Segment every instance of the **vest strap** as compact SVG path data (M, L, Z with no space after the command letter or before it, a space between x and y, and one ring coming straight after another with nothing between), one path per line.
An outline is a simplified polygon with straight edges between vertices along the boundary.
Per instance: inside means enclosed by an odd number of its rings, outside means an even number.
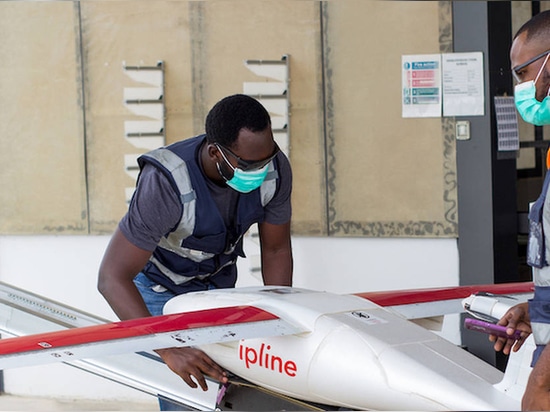
M236 259L227 262L219 267L212 273L200 275L187 276L179 274L171 270L160 262L160 261L153 256L150 259L151 262L161 270L163 274L169 278L175 285L181 285L190 281L193 279L198 279L202 280L212 276L216 274L226 267L232 265L236 263Z
M203 199L196 199L206 190L200 181L198 187L192 188L198 163L194 157L198 146L205 136L199 136L193 139L176 143L170 146L157 149L142 155L146 160L155 164L169 174L179 193L180 200L182 204L182 215L179 222L174 230L160 239L157 249L149 260L151 267L150 275L154 277L164 286L169 288L173 285L179 290L193 279L202 280L217 274L225 268L230 268L235 265L238 256L244 252L236 250L244 234L239 232L239 237L235 243L222 252L218 251L218 247L206 249L215 253L200 250L205 241L194 237L195 232L202 229L202 221L197 221L196 214L205 212L201 207ZM260 213L259 206L264 207L272 200L276 193L279 176L277 168L277 159L273 159L268 166L268 173L259 189L259 197L247 197L245 205L259 209L243 215L249 220ZM177 260L178 256L186 260L174 266L182 270L174 270L171 260ZM248 221L238 223L243 226L248 225Z
M159 148L144 155L156 160L160 163L171 173L180 193L180 197L183 207L183 213L177 228L165 238L161 239L160 246L187 258L193 254L189 252L189 256L176 252L181 246L181 241L192 234L195 226L195 218L196 194L192 187L188 169L186 163L177 155L168 149L164 148Z
M544 182L542 190L539 197L532 206L529 212L529 233L527 253L527 264L536 268L541 268L548 266L546 254L546 244L543 226L543 222L544 206L550 184L550 173L547 173Z
M534 285L537 287L550 287L550 266L546 266L542 268L534 268L533 271L533 277Z
M535 285L535 290L533 299L529 300L529 315L535 343L538 345L544 345L550 343L550 287ZM542 270L548 273L548 270Z
M278 176L278 172L274 166L274 161L270 161L268 168L268 172L264 181L260 187L260 193L261 203L264 207L271 201L274 196L276 191L276 187Z

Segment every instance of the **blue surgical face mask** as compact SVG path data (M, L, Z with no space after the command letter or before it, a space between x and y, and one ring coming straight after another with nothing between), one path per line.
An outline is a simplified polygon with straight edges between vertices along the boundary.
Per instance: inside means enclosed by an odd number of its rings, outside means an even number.
M261 168L248 171L244 171L238 168L233 167L230 162L226 159L224 154L220 151L225 161L233 170L233 177L228 180L224 175L221 170L219 163L216 163L217 168L220 175L225 180L227 185L238 192L244 193L248 193L260 187L268 173L269 163Z
M235 168L233 178L227 181L226 180L226 184L235 190L244 193L248 193L260 187L268 173L268 165L267 165L260 169L249 171L243 171L239 168Z
M522 118L527 122L539 126L550 124L550 97L547 95L541 102L536 99L536 83L542 72L550 55L548 54L535 79L536 80L527 81L516 85L514 91L514 96L516 107Z

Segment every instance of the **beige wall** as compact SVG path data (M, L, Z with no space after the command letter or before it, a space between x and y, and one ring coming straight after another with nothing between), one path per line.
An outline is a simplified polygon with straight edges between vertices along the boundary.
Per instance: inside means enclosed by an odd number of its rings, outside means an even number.
M446 133L448 119L434 118L413 119L401 117L401 55L406 54L429 54L450 51L450 9L448 3L430 2L373 2L349 1L343 3L327 2L325 9L327 33L326 42L328 95L333 109L327 126L329 138L328 153L330 168L327 176L329 183L329 220L331 233L338 235L397 236L456 236L456 210L454 139Z
M294 218L294 232L301 234L320 234L325 229L325 215L322 109L322 83L320 33L320 9L318 1L256 1L242 0L227 2L204 2L192 7L192 11L200 15L201 27L196 27L194 32L196 48L194 66L201 83L195 85L194 101L201 117L195 132L201 132L204 118L209 108L218 100L226 95L242 91L242 83L263 81L246 68L243 62L248 59L276 60L285 55L290 55L290 155L295 183L293 196Z
M86 99L86 136L90 210L90 233L110 233L127 208L124 188L133 186L135 182L124 170L124 155L144 153L145 149L136 148L124 136L124 121L150 119L134 115L123 103L123 88L128 87L146 87L147 85L133 81L123 70L123 63L130 66L155 66L158 60L164 61L165 75L166 139L168 143L193 135L192 73L189 24L189 9L186 2L138 2L115 1L111 2L92 1L80 3L82 19L82 42Z
M0 32L4 41L0 46L0 131L1 181L0 233L110 233L126 209L124 189L134 183L124 170L123 155L142 152L124 138L124 122L137 118L123 105L123 88L139 86L123 73L123 61L130 65L153 65L161 59L165 66L166 144L203 132L204 117L211 106L225 95L242 92L243 82L260 80L243 65L244 59L276 59L290 55L290 157L294 172L293 233L297 235L456 237L456 184L452 119L402 119L401 114L401 54L450 52L450 2L368 2L359 0L328 2L281 0L251 1L247 0L195 2L177 1L136 2L91 0L84 2L0 2Z
M75 30L76 24L72 3L1 2L0 8L0 124L0 232L5 233L88 233L83 149L84 147L80 86L79 61L76 52Z

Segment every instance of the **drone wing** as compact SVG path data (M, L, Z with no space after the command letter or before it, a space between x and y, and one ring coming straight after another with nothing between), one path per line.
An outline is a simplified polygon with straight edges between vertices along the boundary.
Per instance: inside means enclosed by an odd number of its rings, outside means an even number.
M65 361L173 347L191 346L224 342L257 337L293 334L299 331L297 327L264 310L251 306L236 306L143 318L32 335L4 339L0 341L0 369Z
M357 295L389 309L396 311L408 319L419 319L464 312L462 300L477 293L483 293L513 297L518 303L526 300L532 296L534 287L532 282L514 282L516 283L495 284L419 289L361 293Z

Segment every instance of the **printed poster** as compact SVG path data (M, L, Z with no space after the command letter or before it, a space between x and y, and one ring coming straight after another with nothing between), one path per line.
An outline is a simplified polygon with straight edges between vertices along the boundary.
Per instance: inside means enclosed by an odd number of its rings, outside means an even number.
M431 55L402 55L402 115L404 118L417 117L440 117L442 112L441 73L441 54L435 54Z
M450 53L442 54L443 116L480 116L484 115L484 107L485 103L484 94L483 57L482 52L472 52L470 53Z

